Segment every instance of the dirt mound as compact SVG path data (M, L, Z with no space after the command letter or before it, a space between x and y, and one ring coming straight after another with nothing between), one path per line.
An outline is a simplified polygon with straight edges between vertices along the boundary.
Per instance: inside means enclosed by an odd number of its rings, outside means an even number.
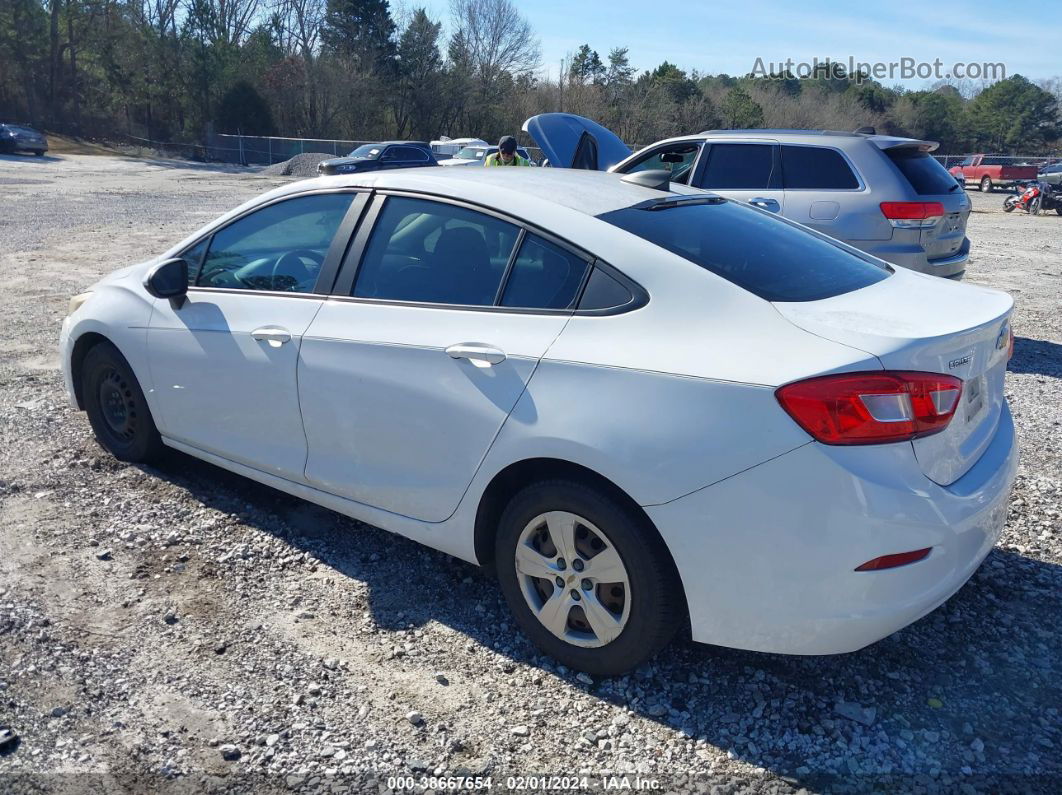
M334 154L316 153L303 153L293 157L289 160L266 167L261 173L270 176L316 177L318 164L325 160L335 158Z

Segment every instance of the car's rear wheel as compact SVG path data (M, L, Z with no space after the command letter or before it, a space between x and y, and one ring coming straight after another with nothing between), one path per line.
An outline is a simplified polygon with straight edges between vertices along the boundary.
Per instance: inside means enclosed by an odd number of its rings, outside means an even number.
M980 182L980 188L981 192L987 193L992 191L993 187L993 183L990 177L984 176Z
M517 622L538 648L572 668L600 675L623 674L651 657L671 640L682 620L684 603L676 569L662 542L643 516L611 496L572 480L538 482L525 488L512 499L501 517L496 550L496 568L503 592Z
M44 152L39 150L37 150L33 152L36 157L42 157L44 156Z
M131 462L146 462L157 460L165 450L140 386L128 363L116 347L109 343L101 342L87 352L81 368L81 394L91 427L99 443L120 460Z

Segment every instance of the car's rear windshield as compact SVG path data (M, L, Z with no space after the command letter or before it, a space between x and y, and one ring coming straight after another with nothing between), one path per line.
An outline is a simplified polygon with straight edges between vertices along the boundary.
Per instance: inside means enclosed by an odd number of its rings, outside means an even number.
M709 203L676 202L663 209L647 209L645 204L603 213L599 218L687 259L768 301L795 302L820 300L860 289L887 278L890 272L869 260L863 259L811 233L764 213L731 201L719 200Z
M928 153L915 149L903 147L886 150L886 154L919 195L939 195L956 192L960 187L954 177L934 158Z

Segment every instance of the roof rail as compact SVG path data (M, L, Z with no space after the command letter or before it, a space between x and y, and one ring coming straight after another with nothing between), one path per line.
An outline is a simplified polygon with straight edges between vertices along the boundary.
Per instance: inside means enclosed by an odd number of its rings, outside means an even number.
M718 129L701 131L700 135L724 135L728 134L747 135L782 134L834 136L841 137L850 137L873 133L866 133L862 130L873 128L861 128L861 130L854 132L830 130L786 129Z

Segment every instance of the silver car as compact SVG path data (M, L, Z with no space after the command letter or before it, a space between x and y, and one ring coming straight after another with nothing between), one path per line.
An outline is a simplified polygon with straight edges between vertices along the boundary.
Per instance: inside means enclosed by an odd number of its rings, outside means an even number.
M937 148L936 142L859 132L796 130L715 130L660 141L633 154L613 133L591 121L571 114L544 114L528 120L524 127L535 139L552 165L605 169L622 173L662 169L671 171L671 180L751 203L822 232L891 263L928 274L957 279L963 276L971 247L965 233L971 204L964 190L929 153Z
M40 158L48 149L47 138L41 133L24 125L6 124L0 124L0 152L14 153L19 152L31 152Z

